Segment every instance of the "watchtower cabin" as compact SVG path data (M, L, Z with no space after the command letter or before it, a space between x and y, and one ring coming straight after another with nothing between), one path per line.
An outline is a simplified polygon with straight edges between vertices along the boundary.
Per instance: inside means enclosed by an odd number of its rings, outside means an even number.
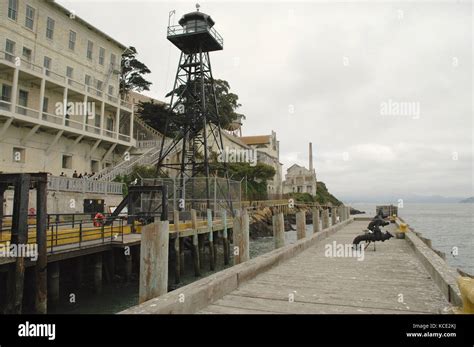
M204 52L218 51L223 49L223 39L220 35L214 28L215 21L208 15L199 11L199 7L197 5L197 11L183 15L179 21L179 25L171 26L168 27L167 38L170 41L184 53L189 54Z

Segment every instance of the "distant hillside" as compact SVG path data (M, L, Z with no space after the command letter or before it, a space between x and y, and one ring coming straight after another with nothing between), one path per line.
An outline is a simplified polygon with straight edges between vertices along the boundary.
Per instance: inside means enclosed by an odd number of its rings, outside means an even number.
M464 199L458 202L463 203L474 203L474 197L470 197L465 199Z
M334 196L329 192L324 182L319 182L318 180L317 184L317 188L316 201L321 204L325 204L329 202L333 205L339 205L343 203L340 201Z

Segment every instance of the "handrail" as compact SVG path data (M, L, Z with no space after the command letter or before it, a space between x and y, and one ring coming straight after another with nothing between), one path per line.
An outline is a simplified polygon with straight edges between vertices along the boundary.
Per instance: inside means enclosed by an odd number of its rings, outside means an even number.
M214 27L209 27L207 24L203 25L196 25L192 27L186 27L179 25L169 26L167 30L167 36L169 37L196 33L209 32L214 39L223 47L223 39L221 35L217 31ZM193 31L189 30L193 28Z
M48 182L47 189L51 190L64 191L86 192L89 193L118 194L122 194L123 184L118 182L113 182L94 180L90 178L72 178L56 176L48 176Z

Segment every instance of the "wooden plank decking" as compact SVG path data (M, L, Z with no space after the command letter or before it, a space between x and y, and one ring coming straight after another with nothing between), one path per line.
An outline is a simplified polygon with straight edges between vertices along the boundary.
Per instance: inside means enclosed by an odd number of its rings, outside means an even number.
M393 238L383 243L377 241L377 249L374 253L372 244L364 253L364 259L358 262L357 258L337 257L325 257L325 246L334 242L338 244L349 244L367 225L368 221L355 221L333 235L302 252L289 260L259 275L198 312L223 314L252 313L260 314L277 313L305 314L342 313L354 314L375 313L449 313L452 307L442 294L406 240ZM388 228L394 230L394 224Z

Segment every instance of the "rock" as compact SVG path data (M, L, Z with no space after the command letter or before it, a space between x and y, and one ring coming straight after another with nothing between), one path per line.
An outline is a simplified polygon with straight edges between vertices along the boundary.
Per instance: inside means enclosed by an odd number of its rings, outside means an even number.
M351 207L350 210L350 214L352 215L361 214L365 214L365 211L360 211Z

